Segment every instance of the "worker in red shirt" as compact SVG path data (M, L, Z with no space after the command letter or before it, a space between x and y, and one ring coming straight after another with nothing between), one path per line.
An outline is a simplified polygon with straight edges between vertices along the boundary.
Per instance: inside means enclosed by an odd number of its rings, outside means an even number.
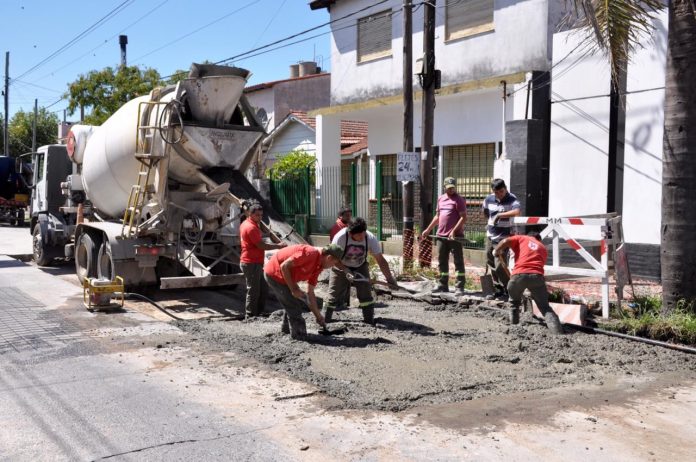
M335 235L340 231L345 228L351 223L352 219L352 211L350 207L342 207L339 211L338 218L333 226L330 231L330 242L332 242Z
M281 332L290 334L293 339L305 340L307 335L305 322L302 315L305 303L314 315L318 324L324 328L325 321L318 307L314 289L318 282L318 277L322 270L339 265L344 250L336 245L330 244L318 251L314 246L300 244L287 247L274 254L264 268L264 278L285 310ZM299 281L307 281L307 292L302 291L298 285Z
M501 262L505 261L502 257L505 249L511 249L514 255L515 264L507 286L508 293L514 309L518 310L524 290L529 289L533 299L543 316L550 331L555 334L563 334L563 328L557 315L551 308L548 301L548 292L544 276L544 267L548 254L539 234L535 232L531 232L526 235L516 235L505 238L496 246L494 252ZM504 265L505 270L509 275L509 270Z
M270 244L263 241L262 234L259 226L263 216L263 208L258 202L254 202L246 209L247 219L243 221L240 227L241 251L240 265L246 281L245 318L260 316L265 311L265 301L268 288L263 277L264 251L284 248L287 244L283 243L275 244Z

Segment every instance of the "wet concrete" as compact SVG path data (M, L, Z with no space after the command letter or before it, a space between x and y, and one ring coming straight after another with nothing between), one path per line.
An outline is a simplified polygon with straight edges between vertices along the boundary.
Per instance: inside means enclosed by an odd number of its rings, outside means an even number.
M529 392L568 390L624 383L640 389L662 374L673 373L687 381L696 376L696 356L604 336L573 333L562 336L550 335L545 326L524 313L520 325L508 326L506 314L447 305L435 307L419 302L382 298L376 313L376 326L363 325L359 309L337 312L329 328L346 330L342 335L329 336L319 335L319 329L311 315L306 315L310 337L308 342L295 341L280 333L280 310L268 317L245 322L191 321L178 322L178 326L218 351L234 351L264 363L273 369L314 385L330 399L328 407L398 411L420 406L465 402L474 399L501 396L515 396Z

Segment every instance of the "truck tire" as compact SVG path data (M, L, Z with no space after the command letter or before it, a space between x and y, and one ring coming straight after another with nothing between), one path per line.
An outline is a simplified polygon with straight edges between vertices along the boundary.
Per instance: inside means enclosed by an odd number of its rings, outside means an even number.
M97 253L97 249L91 236L85 232L79 235L75 244L75 262L76 274L80 282L83 283L85 279L97 276L96 267Z
M45 244L42 237L41 232L41 227L37 224L34 228L32 235L33 258L38 266L49 266L53 259L51 255L51 251Z
M99 249L96 266L97 266L97 275L100 279L103 278L111 280L115 277L114 264L110 246L108 242L103 242Z

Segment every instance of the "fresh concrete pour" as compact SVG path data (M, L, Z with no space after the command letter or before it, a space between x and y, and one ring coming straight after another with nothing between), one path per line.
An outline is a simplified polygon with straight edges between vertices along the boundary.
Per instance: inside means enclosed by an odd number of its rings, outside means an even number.
M179 327L215 348L243 353L295 378L312 383L330 399L328 407L398 411L421 405L459 402L478 398L522 392L580 386L597 386L622 380L647 379L665 373L674 373L688 380L696 376L696 356L625 340L576 332L560 336L551 335L546 327L524 312L518 325L509 325L506 313L445 305L433 306L424 303L382 296L378 300L374 327L362 323L360 310L356 308L335 313L335 322L329 324L330 331L341 331L340 335L322 336L312 316L306 315L310 342L297 342L280 333L281 310L268 317L242 322L224 322L199 320L178 322Z

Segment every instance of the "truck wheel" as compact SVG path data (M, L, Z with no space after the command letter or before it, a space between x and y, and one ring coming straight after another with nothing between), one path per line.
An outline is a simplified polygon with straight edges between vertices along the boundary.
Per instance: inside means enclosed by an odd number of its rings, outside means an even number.
M99 249L97 260L97 274L99 278L104 278L109 280L113 280L114 276L114 266L113 259L109 243L107 242L103 242Z
M38 266L48 266L51 264L52 260L49 249L47 249L43 241L41 233L41 228L38 223L34 228L32 235L33 258Z
M80 282L83 283L86 278L92 278L96 276L96 270L97 250L91 235L84 233L79 236L75 246L75 260L76 274Z

